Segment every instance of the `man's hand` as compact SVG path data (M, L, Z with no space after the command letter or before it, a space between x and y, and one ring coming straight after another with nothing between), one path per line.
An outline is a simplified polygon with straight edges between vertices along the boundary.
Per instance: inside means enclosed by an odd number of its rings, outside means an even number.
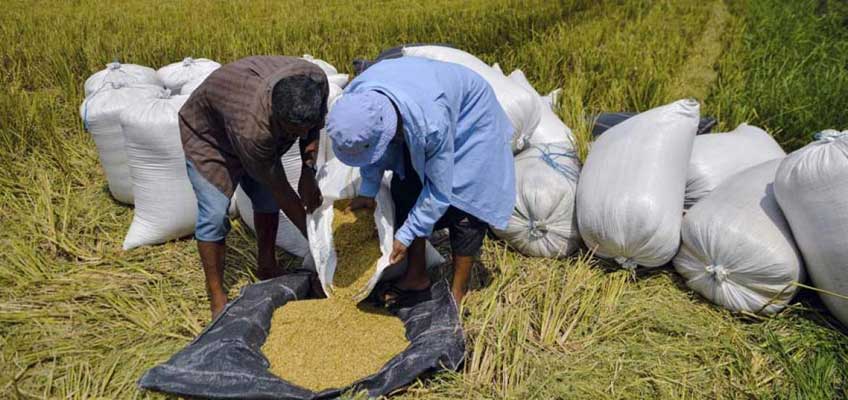
M298 194L305 206L308 213L312 213L316 209L323 203L323 198L312 170L307 168L304 168L301 174L298 185Z
M407 253L407 246L402 243L396 239L395 239L393 243L393 247L392 252L390 256L389 263L393 265L398 263L406 257Z
M371 210L375 209L376 205L376 201L372 198L363 196L358 196L351 200L349 206L349 210L353 211L361 209L367 209Z

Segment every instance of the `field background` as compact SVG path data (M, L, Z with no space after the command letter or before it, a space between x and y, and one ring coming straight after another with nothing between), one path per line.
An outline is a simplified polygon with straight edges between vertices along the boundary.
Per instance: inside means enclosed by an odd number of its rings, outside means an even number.
M133 382L148 368L180 349L208 323L208 306L195 245L187 240L123 252L120 246L133 210L111 201L93 143L77 116L85 78L114 59L157 67L192 56L227 62L252 54L313 54L348 72L353 57L374 57L383 48L409 42L448 42L501 65L506 73L520 67L540 92L564 88L559 114L577 133L584 156L587 138L586 116L597 111L645 110L688 95L702 100L702 113L719 118L721 131L745 121L768 129L788 151L804 146L814 132L826 128L848 129L848 4L843 0L723 0L613 1L609 0L331 1L6 1L0 11L0 278L0 398L162 398L158 394L138 392ZM583 256L561 261L525 258L495 242L487 242L464 320L469 340L466 369L411 386L404 398L774 398L823 399L848 398L848 340L808 291L785 312L767 319L731 314L692 294L669 268L640 274L635 279ZM231 296L252 280L255 245L251 234L236 222L229 243L227 279ZM296 266L298 260L281 258L281 263Z

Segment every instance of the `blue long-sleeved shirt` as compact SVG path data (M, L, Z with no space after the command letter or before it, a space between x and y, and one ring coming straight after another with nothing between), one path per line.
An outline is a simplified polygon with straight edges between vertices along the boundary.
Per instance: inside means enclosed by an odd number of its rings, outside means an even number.
M514 206L515 196L514 162L510 146L513 128L489 84L478 74L460 65L415 57L403 57L398 59L382 61L368 69L349 84L345 91L349 93L376 90L388 96L398 108L403 125L405 144L409 149L412 165L422 181L423 188L405 223L396 233L396 239L408 246L414 238L430 236L435 224L452 205L500 229L505 228ZM362 181L360 195L372 197L376 195L384 172L388 170L403 174L402 149L398 142L391 144L379 162L360 168Z

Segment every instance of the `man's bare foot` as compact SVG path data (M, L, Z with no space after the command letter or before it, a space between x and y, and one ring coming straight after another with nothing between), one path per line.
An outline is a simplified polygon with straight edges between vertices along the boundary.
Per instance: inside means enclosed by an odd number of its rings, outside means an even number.
M399 301L402 293L405 292L418 292L426 290L430 288L431 282L428 277L414 279L406 276L394 284L393 284L391 289L382 294L382 299L384 303L389 304L395 303Z
M453 288L452 293L458 307L460 307L462 303L462 301L467 292L466 290L459 289Z
M212 321L222 312L228 301L226 294L220 294L218 295L210 295L210 306L212 317Z

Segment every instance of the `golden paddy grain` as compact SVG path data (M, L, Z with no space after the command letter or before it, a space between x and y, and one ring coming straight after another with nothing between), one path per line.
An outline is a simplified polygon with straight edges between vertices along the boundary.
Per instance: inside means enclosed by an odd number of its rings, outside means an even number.
M379 240L374 222L373 210L361 209L354 211L347 210L351 200L339 200L334 203L333 234L333 242L337 257L337 262L332 289L332 297L353 298L364 290L376 270L377 262L381 255Z
M271 329L262 350L271 363L270 371L279 377L296 385L315 391L346 386L377 371L393 357L405 349L408 343L402 321L383 309L365 305L357 305L353 298L364 289L375 270L377 261L381 255L372 210L346 211L349 201L337 201L334 205L333 237L337 256L337 267L334 280L332 297L326 299L293 301L276 310L271 321Z

